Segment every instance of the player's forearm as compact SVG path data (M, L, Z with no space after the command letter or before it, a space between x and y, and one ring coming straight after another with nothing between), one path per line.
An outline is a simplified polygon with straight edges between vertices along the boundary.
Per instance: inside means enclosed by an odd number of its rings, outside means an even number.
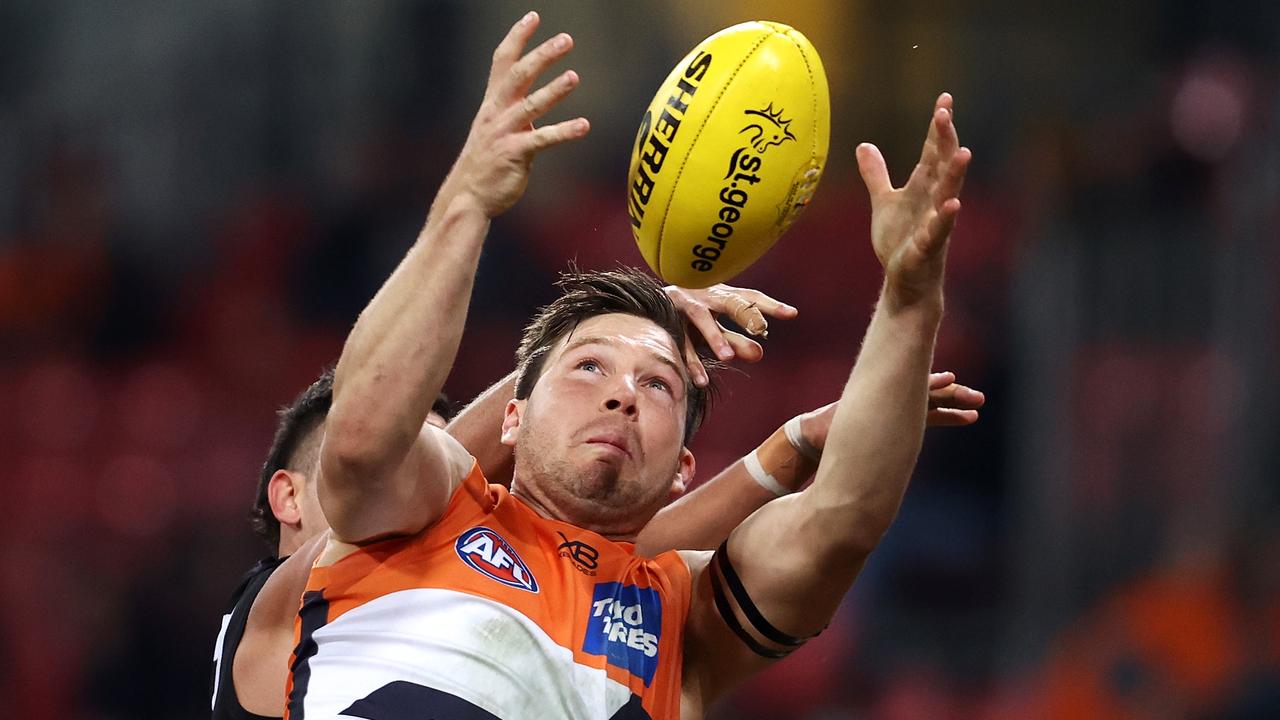
M732 530L758 509L783 494L794 492L813 474L816 464L805 457L791 445L783 429L779 428L753 452L754 471L748 468L748 458L740 459L691 492L660 511L642 530L637 539L637 549L642 555L651 556L667 550L713 550L727 538Z
M327 477L379 477L381 471L398 464L418 434L434 400L450 371L462 332L476 268L489 220L466 194L442 192L416 242L361 315L345 345L335 373L333 406L327 421L324 458Z
M776 496L755 482L745 469L741 459L692 492L659 511L637 536L637 551L643 556L653 556L672 549L694 550L715 548L745 518Z
M446 431L456 439L475 457L487 479L491 482L509 485L513 462L512 448L502 443L500 430L506 405L514 396L516 374L514 371L487 389L458 414L446 427Z
M834 417L814 483L805 491L802 501L814 521L809 527L820 528L838 552L870 551L890 525L897 512L917 458L925 427L929 374L938 326L942 315L941 293L934 298L904 306L883 295L866 333L860 353Z

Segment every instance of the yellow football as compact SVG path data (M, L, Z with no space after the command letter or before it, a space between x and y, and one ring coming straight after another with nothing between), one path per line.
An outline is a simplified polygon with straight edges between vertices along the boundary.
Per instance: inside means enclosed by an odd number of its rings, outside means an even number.
M628 182L628 206L634 237L647 263L662 279L682 287L698 288L725 281L742 271L770 249L812 198L827 158L830 122L829 96L825 74L816 50L801 33L781 23L754 20L725 29L700 42L665 79L643 117L631 157Z

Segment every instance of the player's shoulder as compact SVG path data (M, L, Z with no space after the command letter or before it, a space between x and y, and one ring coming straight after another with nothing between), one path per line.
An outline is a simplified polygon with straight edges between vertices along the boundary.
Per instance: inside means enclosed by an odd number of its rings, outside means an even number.
M267 580L286 559L271 556L260 559L248 570L244 574L231 595L226 607L226 613L230 613L242 605L251 604L258 593Z

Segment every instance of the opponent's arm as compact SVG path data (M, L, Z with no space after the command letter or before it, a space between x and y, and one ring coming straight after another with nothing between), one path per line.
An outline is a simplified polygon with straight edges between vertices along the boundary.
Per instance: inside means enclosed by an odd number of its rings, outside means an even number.
M278 717L283 713L285 693L289 672L289 660L294 648L294 626L312 565L326 545L327 533L320 533L301 546L271 574L254 601L247 618L244 632L232 662L233 686L241 705L250 712L267 717Z
M414 533L436 518L470 466L471 458L451 437L423 423L451 367L459 343L480 252L491 219L509 208L524 193L533 156L543 149L585 135L589 124L581 118L534 129L531 123L569 94L579 79L569 70L533 93L528 92L537 77L568 52L573 42L566 34L557 35L527 54L522 54L539 21L532 12L515 25L495 51L487 91L463 149L439 191L417 241L360 316L345 345L335 373L333 401L321 450L320 500L337 540L360 543L388 535Z
M958 195L971 154L959 146L952 119L950 95L942 95L936 104L921 160L904 189L893 189L878 149L864 144L858 148L859 166L872 198L872 240L886 280L852 373L834 415L823 455L813 483L804 491L768 504L738 527L713 560L709 553L685 555L696 578L686 645L686 691L703 704L752 671L785 654L826 625L866 559L894 518L917 457L928 411L927 378L943 306L942 283L948 236L960 208Z
M652 556L667 550L712 550L727 538L732 530L764 504L800 489L817 468L836 407L834 403L796 417L778 429L749 455L743 457L691 492L661 510L638 535L637 547L640 554ZM950 372L930 373L927 427L957 427L975 423L986 397L981 392L955 382L955 375Z
M516 375L514 371L483 392L470 403L446 426L445 431L464 446L475 459L488 481L509 486L514 465L512 448L500 441L501 424L507 402L514 396Z
M798 489L812 475L818 464L813 452L808 455L795 447L784 428L780 428L750 454L738 460L693 491L664 508L642 529L637 538L637 550L641 555L652 556L671 549L687 550L714 549L746 518L765 504ZM806 443L820 453L835 404L797 418Z

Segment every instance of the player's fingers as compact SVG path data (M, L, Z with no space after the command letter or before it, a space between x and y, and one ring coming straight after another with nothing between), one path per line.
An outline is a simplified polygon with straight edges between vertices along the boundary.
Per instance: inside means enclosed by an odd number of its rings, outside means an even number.
M975 410L985 405L985 394L978 390L962 385L957 384L953 397L952 407L956 409L971 409Z
M515 24L493 52L490 80L490 86L499 84L519 57L538 25L540 19L536 12L530 11Z
M916 168L913 172L913 177L922 173L926 174L931 173L938 159L939 137L940 132L939 125L945 122L947 110L935 105L927 130L926 136Z
M927 225L927 230L924 236L917 240L922 253L930 254L948 238L954 226L960 210L960 201L954 197L947 200L935 212L931 212Z
M955 116L950 94L943 93L938 102L938 109L945 112L944 116L936 118L934 125L938 132L936 139L937 144L938 160L944 163L949 162L959 148L958 133L955 124Z
M579 77L575 71L568 70L536 91L528 95L510 111L512 115L511 119L513 127L524 127L553 108L572 92L579 83Z
M526 54L510 66L505 78L496 78L498 91L497 100L503 106L518 102L528 91L536 79L540 76L554 63L562 58L572 49L573 40L567 33L560 33L545 41L532 51Z
M724 336L724 330L716 321L710 309L701 303L696 303L682 308L686 316L697 331L702 335L708 346L717 357L726 361L733 358L733 348Z
M735 356L739 359L752 363L759 361L763 356L763 348L758 342L742 334L726 329L722 329L724 336L732 347Z
M525 150L529 156L549 147L577 139L586 135L590 129L590 123L584 118L577 118L550 125L537 128L527 133Z
M979 418L979 412L975 410L933 409L928 412L926 419L927 427L959 427L974 424Z
M767 334L768 323L757 303L748 297L741 289L728 286L716 286L710 294L710 301L709 305L711 310L726 316L753 335Z
M929 408L936 409L976 410L985 404L985 395L981 392L960 384L952 383L944 387L929 390Z
M969 165L972 159L972 152L967 148L959 148L952 159L942 179L935 188L934 197L935 204L950 198L957 197L962 189Z
M709 383L709 377L692 341L687 338L685 345L685 360L686 366L690 374L690 378L694 385L698 387L706 387Z
M930 392L930 398L932 401L934 391L942 389L954 383L955 379L955 373L948 371L941 371L943 372L930 373L928 385Z
M885 161L880 151L875 145L868 143L861 143L856 150L856 156L860 174L874 204L880 197L893 190Z
M798 316L798 309L784 302L778 300L758 290L747 288L732 288L737 292L751 301L760 312L767 316L782 319L789 319Z

